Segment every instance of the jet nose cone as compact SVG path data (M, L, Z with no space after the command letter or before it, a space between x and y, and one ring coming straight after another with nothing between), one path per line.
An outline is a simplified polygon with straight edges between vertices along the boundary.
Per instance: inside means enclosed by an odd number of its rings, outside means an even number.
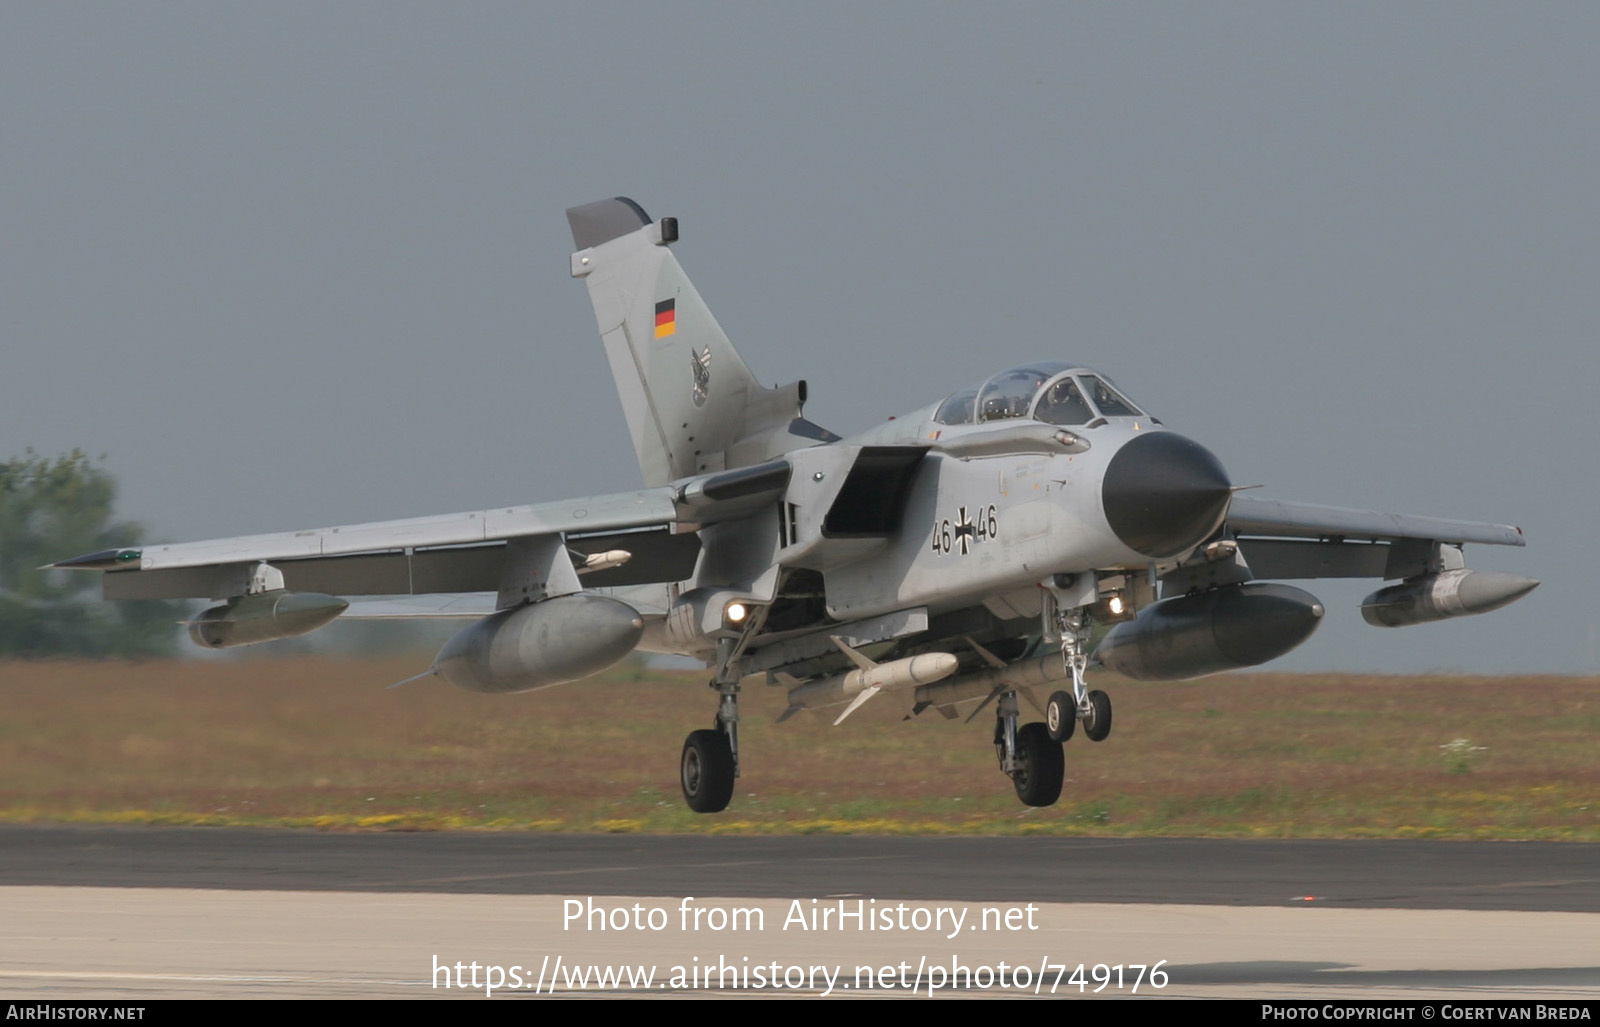
M1160 558L1175 555L1203 541L1218 527L1226 511L1231 494L1229 478L1217 458L1199 444L1173 432L1159 431L1140 436L1127 443L1112 457L1102 481L1102 504L1109 526L1123 543L1143 555Z

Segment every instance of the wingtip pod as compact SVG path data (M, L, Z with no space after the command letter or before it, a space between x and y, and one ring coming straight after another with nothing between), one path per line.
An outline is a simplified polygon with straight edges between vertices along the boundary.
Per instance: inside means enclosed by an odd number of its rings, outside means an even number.
M142 551L138 549L108 549L78 557L63 560L43 565L39 570L54 569L89 570L111 571L115 570L138 569L142 558Z
M1376 591L1364 599L1361 608L1362 616L1369 624L1379 627L1399 627L1488 612L1510 604L1530 592L1540 584L1538 580L1508 573L1465 569L1452 569L1424 576Z

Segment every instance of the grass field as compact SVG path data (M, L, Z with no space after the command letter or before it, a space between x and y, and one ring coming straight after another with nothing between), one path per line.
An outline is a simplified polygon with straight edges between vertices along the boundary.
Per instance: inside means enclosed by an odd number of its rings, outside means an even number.
M711 724L715 703L702 675L659 672L627 665L587 682L520 696L472 696L431 680L388 691L383 687L426 666L426 657L363 661L305 657L233 661L0 664L0 820L306 826L333 829L805 833L826 832L1600 840L1600 683L1591 678L1472 678L1237 675L1163 686L1097 678L1116 700L1115 731L1103 744L1077 737L1067 744L1067 781L1060 804L1043 810L1022 808L994 763L988 710L968 724L929 712L907 724L900 698L880 696L839 727L806 713L778 727L782 691L754 683L744 692L744 772L729 811L712 817L688 813L678 792L677 763L684 733Z

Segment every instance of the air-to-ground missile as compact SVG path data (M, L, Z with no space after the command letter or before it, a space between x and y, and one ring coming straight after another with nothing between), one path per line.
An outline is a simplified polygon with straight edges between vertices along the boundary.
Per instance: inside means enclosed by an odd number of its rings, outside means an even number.
M608 596L576 593L500 611L462 630L444 645L434 660L433 672L466 691L505 693L533 690L590 676L610 667L634 649L643 634L643 620L634 608Z
M868 667L859 666L847 672L804 683L790 690L788 694L789 706L786 716L801 709L820 707L850 701L866 691L906 689L938 681L951 675L959 665L959 659L950 653L934 652L921 654Z
M345 599L318 593L291 593L281 589L236 598L221 606L209 608L188 623L190 635L195 644L209 649L220 649L292 637L316 630L338 617L350 605Z
M1094 655L1104 666L1136 680L1180 680L1265 663L1290 651L1307 639L1320 622L1325 609L1315 596L1293 586L1268 582L1248 582L1241 585L1213 589L1186 596L1164 600L1145 608L1134 620L1118 624L1103 638Z
M1051 651L1014 662L1003 667L977 671L934 684L919 686L913 695L918 710L929 706L946 706L963 701L984 697L997 687L1018 689L1049 685L1071 679L1071 672L1059 651Z
M1463 569L1452 569L1424 576L1378 590L1364 599L1361 608L1364 619L1374 626L1397 627L1492 611L1508 604L1528 593L1539 584L1537 580L1508 573Z

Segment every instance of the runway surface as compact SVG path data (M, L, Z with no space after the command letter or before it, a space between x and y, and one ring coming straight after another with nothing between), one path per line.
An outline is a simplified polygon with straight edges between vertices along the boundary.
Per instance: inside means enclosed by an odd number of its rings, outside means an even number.
M820 896L845 892L890 898L1250 905L1300 904L1309 896L1326 905L1382 908L1600 912L1600 846L1566 844L1387 841L1258 841L1167 839L958 838L827 836L782 837L405 833L342 834L273 830L0 826L0 885L668 896L694 894L754 897Z
M809 837L772 838L465 834L333 834L259 830L0 826L0 995L7 998L310 997L484 997L485 987L441 987L458 961L505 974L493 1001L554 989L558 995L705 994L700 968L721 969L712 993L750 986L757 966L768 995L910 995L1080 994L1070 975L1082 962L1085 995L1094 993L1096 964L1104 965L1101 997L1129 996L1134 966L1161 963L1165 987L1142 981L1138 995L1315 998L1600 998L1600 846L1520 843ZM572 977L623 965L655 971L648 985ZM770 987L780 967L797 987ZM509 988L513 966L527 977L522 990Z

